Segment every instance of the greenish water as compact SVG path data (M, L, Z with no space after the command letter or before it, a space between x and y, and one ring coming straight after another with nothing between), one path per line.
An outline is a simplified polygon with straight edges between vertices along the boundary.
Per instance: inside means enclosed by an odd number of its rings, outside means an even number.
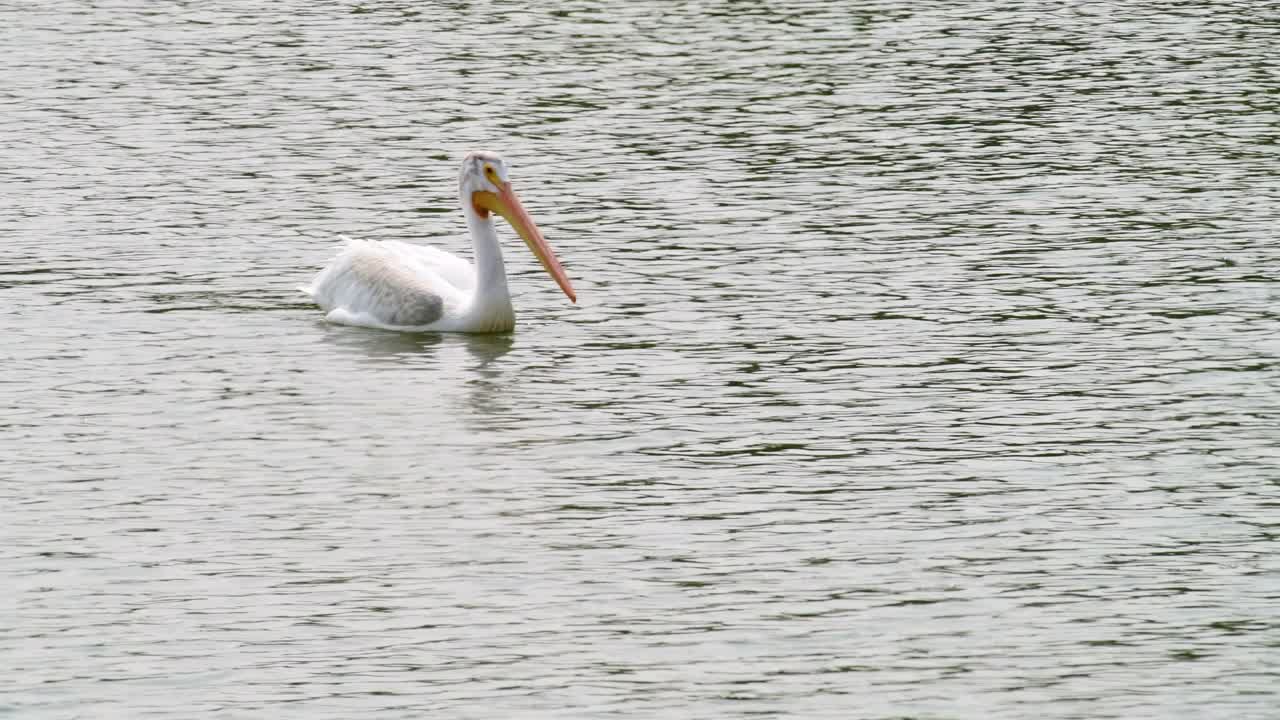
M559 718L1274 718L1280 707L1280 565L1275 558L1280 494L1280 288L1277 13L1261 3L636 2L632 3L54 2L0 5L0 238L0 509L0 717ZM470 252L454 191L458 160L474 146L502 150L525 202L567 265L580 299L571 306L505 227L519 326L509 337L408 336L331 325L295 291L335 252L338 234L422 242Z

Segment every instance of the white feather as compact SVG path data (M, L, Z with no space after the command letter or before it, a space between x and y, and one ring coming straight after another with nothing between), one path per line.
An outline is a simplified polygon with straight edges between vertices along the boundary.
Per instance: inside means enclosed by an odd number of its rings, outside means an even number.
M328 313L327 319L333 322L391 329L430 329L446 316L461 313L475 287L476 273L470 262L437 248L394 241L379 242L345 238L346 245L309 285L300 289L311 297Z

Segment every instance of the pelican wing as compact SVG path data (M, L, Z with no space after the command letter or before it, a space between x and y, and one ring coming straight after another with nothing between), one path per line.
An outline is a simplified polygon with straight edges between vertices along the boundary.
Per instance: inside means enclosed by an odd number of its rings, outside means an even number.
M310 286L301 288L328 313L328 319L341 323L393 328L424 327L439 321L451 307L458 305L475 285L475 271L467 261L437 249L398 242L378 242L348 240L346 247L317 275Z
M450 253L431 246L422 246L396 241L385 241L378 243L364 243L380 247L384 254L397 263L436 275L445 280L457 290L467 292L474 290L476 283L476 271L470 262Z

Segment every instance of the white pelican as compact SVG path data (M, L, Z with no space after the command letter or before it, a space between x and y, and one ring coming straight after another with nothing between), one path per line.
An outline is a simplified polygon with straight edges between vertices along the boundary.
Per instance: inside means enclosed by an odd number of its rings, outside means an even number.
M501 252L491 212L501 215L514 228L573 303L577 298L563 267L510 186L507 165L496 152L478 151L469 153L463 161L459 179L460 200L472 237L476 265L437 248L392 241L367 241L347 239L346 247L318 274L309 286L301 288L325 311L329 322L397 330L486 333L510 331L516 324Z

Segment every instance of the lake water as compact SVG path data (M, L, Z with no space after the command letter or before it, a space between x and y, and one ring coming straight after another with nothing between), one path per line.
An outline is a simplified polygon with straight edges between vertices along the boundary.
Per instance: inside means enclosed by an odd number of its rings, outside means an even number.
M1280 181L1280 17L1264 3L730 2L184 2L51 0L0 4L0 325L4 339L0 399L0 717L29 718L1136 718L1256 719L1280 717ZM503 151L526 205L561 255L580 297L572 306L504 225L519 325L510 336L410 336L332 325L297 291L336 251L338 234L422 242L470 253L454 185L461 155L478 146Z

